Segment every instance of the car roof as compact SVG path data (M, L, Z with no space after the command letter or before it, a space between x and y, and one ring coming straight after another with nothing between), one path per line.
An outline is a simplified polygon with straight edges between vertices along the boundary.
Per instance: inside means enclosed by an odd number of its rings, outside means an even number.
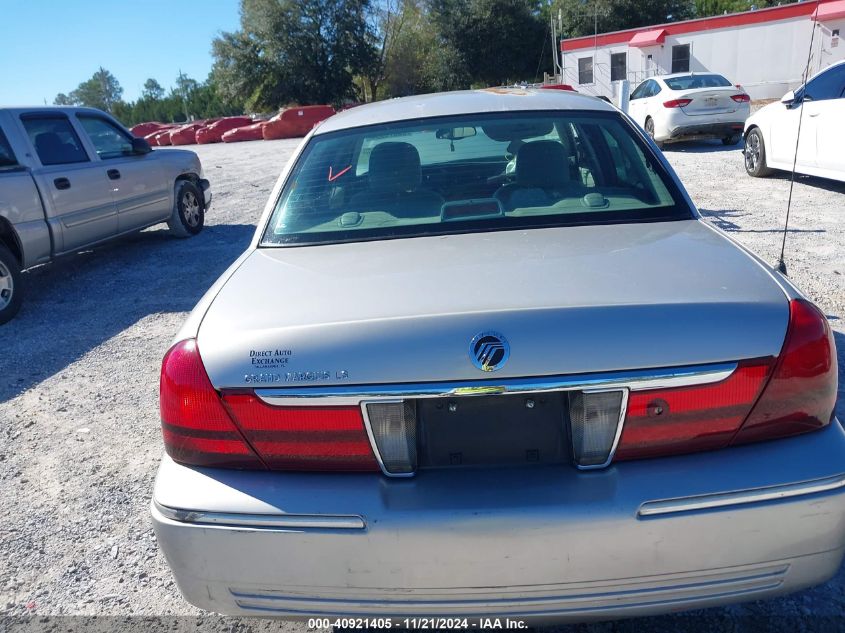
M30 106L0 106L0 111L8 112L14 115L33 113L59 113L67 115L73 113L99 114L98 115L108 114L99 109L81 106L67 106L45 105L34 105Z
M832 63L828 66L816 72L816 73L809 77L808 82L820 75L836 67L841 65L845 65L845 59Z
M339 113L326 120L315 129L314 135L382 123L464 114L525 111L571 110L590 111L616 111L612 105L595 97L567 91L511 88L489 88L483 89L438 93L391 99L359 106Z

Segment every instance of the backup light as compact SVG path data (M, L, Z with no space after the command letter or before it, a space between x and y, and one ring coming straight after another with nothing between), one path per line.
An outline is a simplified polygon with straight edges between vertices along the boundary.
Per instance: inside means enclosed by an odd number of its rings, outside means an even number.
M606 466L609 461L616 441L626 393L620 389L610 391L594 391L576 392L570 395L570 420L574 458L576 465L582 468L594 468Z
M409 476L415 472L417 465L417 451L416 412L413 403L400 401L365 404L368 429L377 452L377 456L385 474L396 476Z

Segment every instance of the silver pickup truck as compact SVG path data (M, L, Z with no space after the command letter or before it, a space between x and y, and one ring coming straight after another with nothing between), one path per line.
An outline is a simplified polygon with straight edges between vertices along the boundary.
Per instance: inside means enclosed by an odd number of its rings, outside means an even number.
M32 107L28 108L0 108L0 324L10 321L21 307L22 293L20 271L53 259L159 223L167 222L173 235L187 237L200 233L211 199L209 182L204 179L200 160L193 152L173 149L152 150L145 140L134 137L112 117L96 109L71 107Z

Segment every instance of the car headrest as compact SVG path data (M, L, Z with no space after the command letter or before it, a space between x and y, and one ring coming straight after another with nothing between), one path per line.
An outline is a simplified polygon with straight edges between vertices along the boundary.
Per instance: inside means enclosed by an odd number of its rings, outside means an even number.
M564 186L569 182L569 163L564 145L556 141L545 140L526 143L519 148L516 159L516 183L526 187L553 188Z
M412 144L401 142L384 142L375 146L370 154L368 180L370 190L382 193L396 193L414 191L421 183L421 167L419 153Z
M64 153L64 146L59 136L54 132L44 132L37 135L35 139L35 146L38 154L42 160L59 162L61 157Z

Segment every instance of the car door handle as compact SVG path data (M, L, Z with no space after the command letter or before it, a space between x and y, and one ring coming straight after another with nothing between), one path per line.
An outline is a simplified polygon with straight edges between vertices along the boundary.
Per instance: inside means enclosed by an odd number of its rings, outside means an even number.
M60 190L65 190L71 188L71 183L68 178L62 177L54 179L53 181L56 188Z
M809 113L808 115L811 117L815 117L819 116L820 113L818 112L814 112L816 113Z
M112 180L117 180L121 178L121 175L118 169L109 169L107 172L108 178Z

